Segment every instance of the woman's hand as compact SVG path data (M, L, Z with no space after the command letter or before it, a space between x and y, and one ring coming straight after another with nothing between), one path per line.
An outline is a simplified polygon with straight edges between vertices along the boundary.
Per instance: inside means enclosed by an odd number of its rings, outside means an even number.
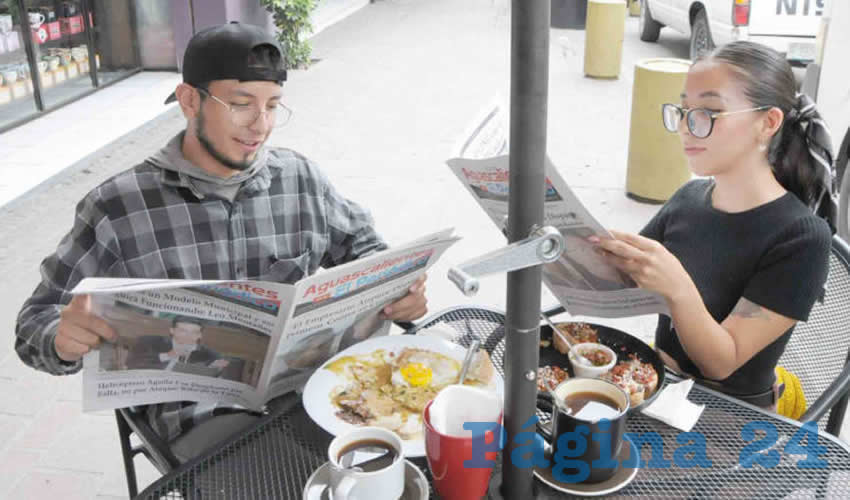
M676 257L657 241L642 236L614 231L610 231L615 238L606 238L590 237L589 241L594 244L598 252L619 269L629 274L641 288L657 292L669 301L673 301L682 296L695 290L695 285L686 271Z

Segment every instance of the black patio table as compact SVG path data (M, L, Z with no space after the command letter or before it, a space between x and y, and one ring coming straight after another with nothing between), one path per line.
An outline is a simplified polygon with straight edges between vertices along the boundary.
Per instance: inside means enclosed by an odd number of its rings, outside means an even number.
M706 436L706 453L712 467L678 467L674 452L688 442L676 442L681 433L668 425L641 414L629 415L628 432L640 434L655 432L663 441L663 458L674 463L669 467L652 467L650 443L641 447L641 456L650 463L639 470L634 480L611 497L683 498L850 498L850 446L829 434L819 433L816 443L802 438L801 423L765 411L695 384L689 396L690 401L706 405L702 416L692 431ZM292 394L274 413L260 420L255 426L161 478L144 490L137 498L242 499L301 498L304 485L311 474L327 460L326 450L333 437L313 422L302 407L300 395ZM457 330L456 342L465 346L477 338L490 355L501 373L504 350L504 313L481 307L458 307L435 314L410 332L437 325ZM747 467L741 464L742 452L752 445L761 449L762 458L769 467L758 465ZM537 498L566 498L564 494L535 481ZM767 436L764 431L757 431L745 440L741 433L749 424L776 429L776 436ZM412 461L431 478L424 457ZM806 468L818 459L823 461L822 467ZM498 464L494 474L494 484L501 478ZM768 447L754 442L766 436ZM806 448L813 452L807 459Z

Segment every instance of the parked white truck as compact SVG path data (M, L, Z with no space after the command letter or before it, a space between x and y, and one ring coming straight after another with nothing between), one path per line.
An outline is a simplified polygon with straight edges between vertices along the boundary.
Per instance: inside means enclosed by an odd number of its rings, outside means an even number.
M641 0L639 30L641 41L656 42L662 27L667 26L690 37L690 58L694 59L710 51L716 46L739 40L748 40L765 44L783 53L792 64L804 65L814 60L816 53L816 38L827 0Z

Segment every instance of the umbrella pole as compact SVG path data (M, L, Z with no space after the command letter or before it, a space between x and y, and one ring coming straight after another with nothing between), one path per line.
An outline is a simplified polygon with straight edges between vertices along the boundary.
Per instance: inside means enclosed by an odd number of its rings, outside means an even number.
M528 237L534 227L543 225L547 119L550 0L512 0L510 136L509 212L508 233L511 243ZM536 370L539 358L539 323L541 287L541 267L536 266L507 273L507 300L505 366L506 380L504 421L507 439L503 454L502 495L509 499L526 499L531 496L533 481L532 468L520 468L511 463L511 454L517 434L534 430L522 427L535 414L536 398Z

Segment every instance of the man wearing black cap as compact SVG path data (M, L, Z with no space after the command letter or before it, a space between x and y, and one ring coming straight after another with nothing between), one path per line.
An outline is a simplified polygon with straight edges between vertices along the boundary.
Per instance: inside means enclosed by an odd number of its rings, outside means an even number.
M16 352L27 365L59 376L80 371L82 356L105 340L115 340L115 333L103 320L92 314L89 297L68 294L83 278L95 276L184 279L266 280L291 283L323 267L332 267L387 248L375 231L369 213L338 193L313 163L291 150L262 148L273 128L287 122L289 111L282 102L282 83L286 78L281 49L274 38L255 26L233 23L202 30L190 40L184 56L183 81L165 102L177 101L187 120L187 128L147 161L110 179L91 191L78 205L73 228L41 265L42 280L19 314L16 330ZM181 460L186 460L251 423L256 417L232 408L190 403L172 403L149 406L150 422ZM413 320L427 312L423 280L413 285L408 295L384 309L389 319Z

